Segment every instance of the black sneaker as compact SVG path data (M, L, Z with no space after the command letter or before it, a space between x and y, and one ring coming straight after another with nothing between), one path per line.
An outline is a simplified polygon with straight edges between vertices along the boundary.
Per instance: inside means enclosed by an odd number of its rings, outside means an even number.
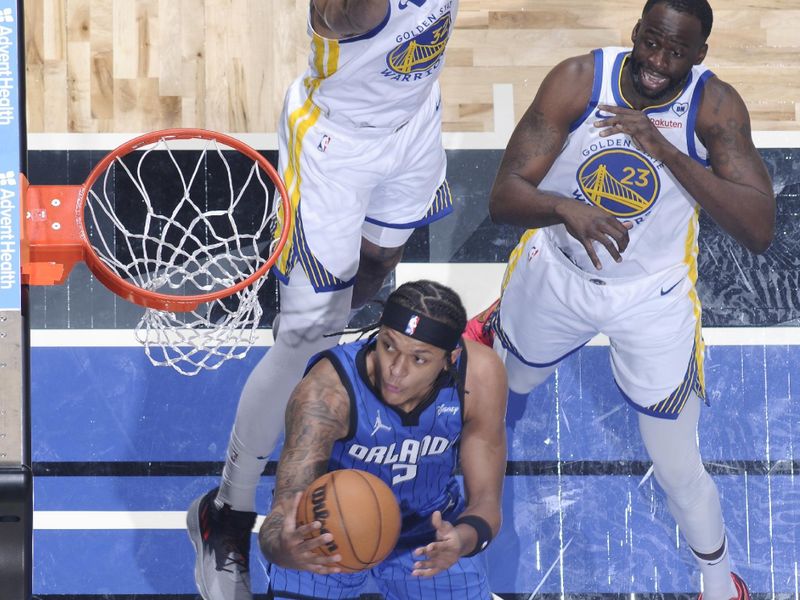
M232 510L227 504L221 509L217 509L214 502L218 489L215 488L193 502L187 513L187 524L188 532L196 550L195 579L198 590L204 600L252 600L249 567L249 555L251 534L256 518L256 513Z

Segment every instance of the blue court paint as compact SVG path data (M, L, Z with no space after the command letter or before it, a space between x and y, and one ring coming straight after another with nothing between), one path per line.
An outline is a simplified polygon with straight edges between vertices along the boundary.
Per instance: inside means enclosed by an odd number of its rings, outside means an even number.
M686 546L678 537L663 496L651 477L641 483L648 464L638 436L635 412L624 403L611 379L606 347L591 345L567 360L555 376L528 397L511 394L508 420L511 467L525 473L546 471L546 475L512 474L505 481L503 530L487 552L492 588L495 592L528 593L537 588L546 593L689 592L699 588L698 575ZM213 471L223 458L239 390L262 350L256 349L244 362L233 361L220 370L189 378L151 366L139 348L34 348L32 392L35 464L61 470L61 476L41 474L35 480L36 514L48 511L184 511L193 498L218 483ZM706 371L711 407L702 409L700 437L703 453L720 489L735 565L754 591L792 594L797 588L797 565L800 560L800 481L794 475L800 416L792 370L800 358L800 348L793 346L713 346L707 350ZM35 534L35 594L190 594L194 592L191 545L179 521L176 530L37 530ZM92 475L92 464L105 468L123 465L133 468L129 476ZM257 500L260 513L267 511L273 478L264 476ZM253 550L256 591L263 591L265 585L254 539ZM156 472L166 464L170 475L145 476L151 467ZM189 476L169 470L197 467ZM561 477L553 464L561 458ZM73 468L89 475L68 475Z

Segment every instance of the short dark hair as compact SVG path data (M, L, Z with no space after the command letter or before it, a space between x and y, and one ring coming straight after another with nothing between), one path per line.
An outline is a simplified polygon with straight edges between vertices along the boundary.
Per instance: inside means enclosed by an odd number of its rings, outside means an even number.
M704 40L708 38L711 32L713 23L713 12L707 0L647 0L642 12L643 18L655 5L664 4L678 12L689 14L697 18L700 22L701 26L701 30Z
M418 280L405 283L392 292L387 300L391 301L446 325L458 331L463 331L466 325L467 319L466 311L458 294L449 287L430 280Z

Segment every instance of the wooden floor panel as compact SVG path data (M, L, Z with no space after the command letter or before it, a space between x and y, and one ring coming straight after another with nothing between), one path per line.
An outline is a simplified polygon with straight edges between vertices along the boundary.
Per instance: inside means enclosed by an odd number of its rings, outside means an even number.
M308 43L305 31L307 0L25 0L28 102L28 125L30 133L113 132L129 133L176 126L208 128L237 133L273 133L287 84L305 68ZM628 45L642 2L615 0L592 2L582 0L461 0L456 30L448 50L448 61L443 77L445 131L491 131L494 123L493 86L497 83L513 84L515 117L527 107L548 69L563 59L605 45ZM800 0L718 1L706 64L739 90L750 108L755 130L800 130Z

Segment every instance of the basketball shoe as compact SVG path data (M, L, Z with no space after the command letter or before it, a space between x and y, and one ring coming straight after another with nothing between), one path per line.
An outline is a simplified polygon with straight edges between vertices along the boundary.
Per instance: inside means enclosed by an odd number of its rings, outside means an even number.
M735 573L731 572L731 576L732 578L738 595L730 599L732 600L752 600L747 586L740 576ZM698 597L698 600L703 600L703 595L701 592Z
M214 501L217 494L217 487L193 502L187 513L187 528L196 551L195 579L198 590L204 600L252 600L249 567L249 559L251 532L256 520L256 513L232 510L227 504L221 509L217 508Z
M493 324L500 301L499 298L487 308L472 318L468 320L463 335L464 338L469 339L490 347L493 347L494 337Z

